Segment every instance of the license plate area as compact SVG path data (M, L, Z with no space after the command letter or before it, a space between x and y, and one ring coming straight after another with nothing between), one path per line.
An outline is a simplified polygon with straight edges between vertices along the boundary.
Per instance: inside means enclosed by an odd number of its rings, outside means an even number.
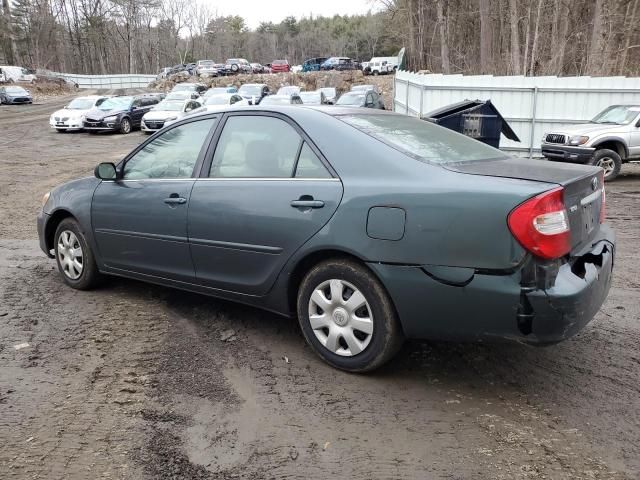
M582 206L582 216L585 232L587 235L592 232L596 224L596 220L594 217L594 207L593 202Z

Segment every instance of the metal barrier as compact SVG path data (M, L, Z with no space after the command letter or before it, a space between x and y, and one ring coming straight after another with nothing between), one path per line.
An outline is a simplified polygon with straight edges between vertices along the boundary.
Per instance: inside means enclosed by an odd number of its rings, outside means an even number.
M155 75L128 74L116 75L87 75L59 73L53 72L53 75L61 77L76 84L82 89L110 89L133 88L146 88L150 83L156 79Z
M612 77L529 77L515 76L495 77L490 75L474 76L431 74L420 74L399 70L394 78L393 92L393 110L411 115L421 116L435 109L464 100L491 100L522 141L518 143L502 138L501 149L530 157L539 155L541 139L545 132L560 129L564 126L586 122L609 105L640 102L640 78Z

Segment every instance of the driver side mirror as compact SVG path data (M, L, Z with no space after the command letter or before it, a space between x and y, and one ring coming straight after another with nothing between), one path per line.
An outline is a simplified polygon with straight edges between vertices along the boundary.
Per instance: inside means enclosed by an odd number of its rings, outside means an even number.
M95 177L102 180L117 180L117 172L115 164L108 162L103 162L96 166L94 173Z

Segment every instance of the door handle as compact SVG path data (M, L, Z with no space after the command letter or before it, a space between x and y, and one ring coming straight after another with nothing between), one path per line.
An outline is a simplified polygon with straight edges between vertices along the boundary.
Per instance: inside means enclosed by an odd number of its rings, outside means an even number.
M304 200L300 199L302 200L297 200L291 201L291 206L295 208L306 209L315 209L324 207L325 203L323 202L325 201L309 199L311 200Z
M164 199L164 203L171 205L175 205L180 204L178 205L185 204L188 200L182 197L174 196L176 197L172 196Z

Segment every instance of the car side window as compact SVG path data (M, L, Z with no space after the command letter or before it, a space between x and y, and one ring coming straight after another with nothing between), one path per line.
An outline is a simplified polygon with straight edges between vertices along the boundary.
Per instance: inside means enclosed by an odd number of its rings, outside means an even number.
M330 173L306 142L305 142L302 147L296 168L295 178L330 178L332 177Z
M181 125L167 131L146 145L125 163L123 175L123 179L128 180L175 178L188 178L192 176L194 168L203 145L217 118L210 118Z
M132 106L133 107L141 107L142 103L142 101L141 99L137 99L133 101Z
M232 116L227 120L217 145L209 175L209 177L236 178L286 178L291 177L294 166L302 139L295 129L286 122L278 118L266 116L249 115L247 116Z

